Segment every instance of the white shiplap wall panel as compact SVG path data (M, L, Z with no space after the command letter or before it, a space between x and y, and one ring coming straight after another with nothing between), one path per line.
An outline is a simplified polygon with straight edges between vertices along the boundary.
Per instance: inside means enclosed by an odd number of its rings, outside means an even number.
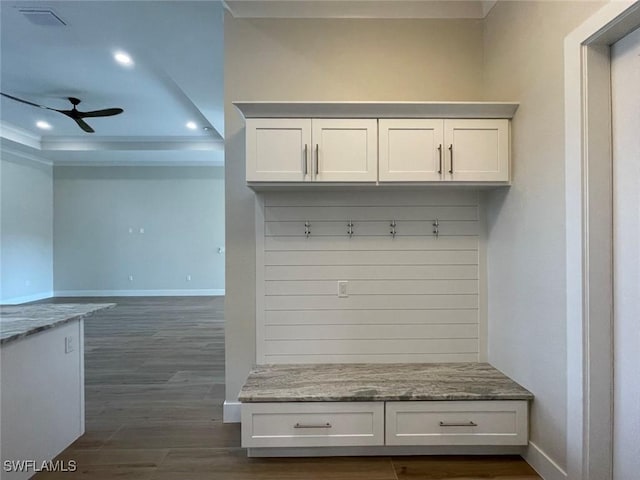
M471 190L437 189L413 190L264 192L259 199L259 228L265 234L258 239L257 353L259 363L376 362L426 362L477 361L480 353L479 314L481 288L479 274L479 215L478 192ZM348 297L338 297L338 281L348 281ZM396 237L390 236L391 220L396 221ZM353 222L354 235L347 236L347 224ZM433 222L438 219L439 236L433 234ZM310 225L311 235L305 236L305 221Z
M368 309L364 310L341 310L325 311L321 310L311 311L292 310L282 311L265 311L265 323L267 327L271 325L356 325L360 324L373 325L393 325L416 324L420 325L435 324L477 324L477 312L473 309L463 310L457 309L445 310L447 309L426 311L422 310L409 310L405 309L396 311Z
M337 265L333 266L264 266L265 280L326 280L330 279L351 280L361 279L366 280L370 279L403 280L436 279L478 279L478 265L472 265L355 265L346 266Z
M423 295L425 291L434 294L457 294L461 295L470 294L478 294L478 280L433 280L350 280L348 287L350 295L382 295L386 294L401 295ZM332 280L287 280L283 281L275 280L265 282L265 294L271 296L312 295L324 295L335 296L337 292L336 282Z
M475 339L478 335L478 324L459 324L453 325L445 324L428 325L402 324L392 323L394 324L378 325L374 329L369 325L355 325L351 324L341 325L267 325L265 338L269 340L285 340L293 338L297 340L323 340L378 339L382 338L389 339L437 339L462 338Z
M433 236L396 236L392 245L389 244L389 234L378 236L366 236L358 235L350 238L346 235L342 236L312 236L308 238L296 236L271 236L265 238L265 249L269 251L292 251L301 250L305 251L314 250L326 251L339 250L347 251L358 250L362 251L387 249L391 246L394 251L405 250L472 250L477 249L478 238L474 235L462 236L448 236L445 242ZM346 232L346 224L343 229L343 233Z

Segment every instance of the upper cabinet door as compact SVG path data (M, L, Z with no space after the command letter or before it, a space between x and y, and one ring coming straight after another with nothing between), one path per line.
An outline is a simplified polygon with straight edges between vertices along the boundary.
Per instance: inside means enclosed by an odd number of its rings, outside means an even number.
M249 183L253 181L294 182L303 182L311 180L311 119L268 119L258 118L246 120L246 179Z
M509 121L505 119L489 119L455 120L444 120L445 163L445 178L450 181L473 182L509 182Z
M313 181L324 182L376 182L378 161L377 155L378 145L377 119L313 119L312 124L313 155L312 170Z
M443 148L443 120L433 119L380 119L379 124L379 182L419 182L440 181L444 180L443 171L444 152Z

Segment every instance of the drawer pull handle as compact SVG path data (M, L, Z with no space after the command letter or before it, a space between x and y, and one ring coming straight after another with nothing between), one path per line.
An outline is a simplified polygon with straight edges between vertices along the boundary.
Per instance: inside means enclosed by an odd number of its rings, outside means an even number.
M466 422L446 422L440 421L439 424L442 427L474 427L478 426L477 424L472 421Z
M332 428L331 424L327 422L328 423L320 424L304 424L296 423L293 427L297 429L306 428Z

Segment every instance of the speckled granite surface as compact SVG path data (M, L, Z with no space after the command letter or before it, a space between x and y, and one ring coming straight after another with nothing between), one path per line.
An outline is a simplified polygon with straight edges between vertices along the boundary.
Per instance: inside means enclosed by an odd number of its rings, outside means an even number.
M2 345L63 324L86 317L96 311L115 306L112 302L108 304L44 304L5 306L0 306L0 345Z
M239 395L239 402L337 401L398 401L421 400L529 400L534 398L531 393L487 363L443 363L419 364L325 364L265 365L254 367Z

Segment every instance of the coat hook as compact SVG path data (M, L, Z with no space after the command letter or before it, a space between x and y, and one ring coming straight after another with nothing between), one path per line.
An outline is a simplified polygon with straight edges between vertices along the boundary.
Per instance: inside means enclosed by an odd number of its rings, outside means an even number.
M308 238L310 236L311 232L311 225L309 221L305 221L305 236Z
M440 220L436 219L435 220L432 225L433 225L433 233L436 238L438 238L439 234L439 221Z
M395 238L396 234L396 221L394 220L393 219L390 223L391 230L390 231L392 238Z
M350 238L352 237L354 233L354 228L353 230L354 225L352 221L353 220L349 220L347 224L347 232Z

